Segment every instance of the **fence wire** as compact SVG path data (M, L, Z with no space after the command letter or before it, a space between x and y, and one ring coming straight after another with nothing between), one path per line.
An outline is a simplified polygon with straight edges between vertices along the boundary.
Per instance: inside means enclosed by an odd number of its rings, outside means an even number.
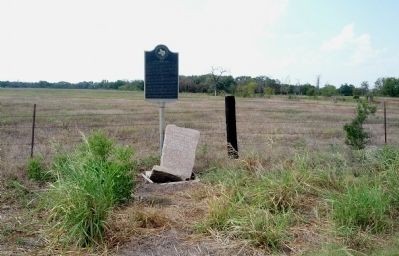
M142 111L112 114L104 113L80 113L76 114L50 113L48 109L44 114L40 114L40 108L37 110L35 127L36 135L34 146L41 147L49 146L56 141L72 145L83 141L79 131L90 129L105 129L115 140L126 142L134 145L144 140L148 143L154 143L153 147L157 147L158 132L157 111ZM240 147L265 147L278 145L283 146L292 145L291 137L297 136L310 139L319 138L321 145L328 145L332 141L342 141L344 137L343 125L351 120L278 120L274 116L267 117L268 113L279 112L268 108L271 104L278 105L280 102L273 102L264 107L237 107L237 117L238 139ZM178 120L168 122L181 126L200 130L201 134L200 145L216 147L226 147L226 126L224 116L225 108L215 107L195 110L173 111L166 111L166 114ZM6 151L10 147L21 147L20 151L28 152L31 144L32 115L24 114L13 115L9 114L5 115L0 114L0 149ZM375 138L372 143L383 144L382 139L384 135L383 128L383 120L378 116L369 119L364 127ZM391 134L395 132L395 128L399 126L399 118L392 118L387 120L387 131ZM119 122L114 119L120 117L147 119L149 121L129 121L123 120ZM206 114L209 120L195 119L188 117L202 114ZM271 142L270 139L275 140L284 136L289 141ZM330 106L334 108L348 107L347 103ZM257 114L265 115L268 120L258 120ZM84 120L84 117L98 117L102 120ZM295 104L320 105L316 103L306 102ZM395 117L399 115L392 110L389 114ZM391 144L399 143L397 140L391 140ZM323 117L317 116L318 119L323 119ZM380 110L376 114L382 114ZM77 120L73 118L82 118Z

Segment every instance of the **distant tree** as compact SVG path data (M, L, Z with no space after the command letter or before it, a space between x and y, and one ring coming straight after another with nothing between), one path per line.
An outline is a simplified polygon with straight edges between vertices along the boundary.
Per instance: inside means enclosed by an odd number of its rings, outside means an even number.
M317 75L316 82L316 94L319 95L320 95L320 83L321 75L319 75L321 74Z
M361 90L362 95L367 95L369 92L369 85L368 81L363 81L361 84L360 88Z
M338 90L339 92L339 94L346 96L353 96L353 94L355 87L354 85L345 83L346 84L342 84Z
M253 78L249 76L238 76L235 78L235 82L237 85L244 84L252 80Z
M333 96L337 94L337 90L335 86L333 85L327 85L329 84L326 85L322 88L320 90L321 95L324 96L329 97Z
M126 82L122 80L118 80L116 81L108 84L110 84L110 89L118 89L126 84Z
M118 87L119 90L123 90L136 91L144 90L144 81L140 80L134 80L132 81L125 81L125 82L122 86Z
M316 87L308 83L306 84L304 84L300 86L300 91L302 95L313 96L317 95L316 94Z
M213 81L214 91L214 96L218 95L217 94L217 92L220 86L220 80L223 74L227 72L224 68L220 67L212 67L211 70L211 76Z
M280 84L280 92L278 93L285 95L287 95L289 90L289 86L291 86L287 83L284 83Z
M255 81L250 81L246 84L243 84L237 85L235 93L237 96L246 97L254 97L256 91L257 85Z
M294 85L289 85L288 88L288 94L295 94L296 90L296 87L298 86Z
M232 93L234 91L235 81L233 77L229 75L230 76L222 76L219 80L218 87L218 91L223 91L228 93Z
M38 86L41 88L50 88L51 86L51 84L49 82L45 81L39 81Z
M353 91L353 95L355 99L360 99L358 98L362 95L362 91L361 88L357 88L355 87Z
M380 78L375 82L375 86L377 90L380 94L384 96L397 97L399 96L399 78L389 77L385 77L387 78Z
M271 87L266 87L264 91L264 94L268 96L275 94L274 93L274 89Z

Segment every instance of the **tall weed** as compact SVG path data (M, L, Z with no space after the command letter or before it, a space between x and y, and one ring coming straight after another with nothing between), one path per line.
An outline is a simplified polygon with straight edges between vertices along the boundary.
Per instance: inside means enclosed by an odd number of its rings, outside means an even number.
M47 198L46 203L51 221L53 234L59 235L59 240L69 243L74 243L81 246L96 244L102 241L108 215L114 205L127 201L130 197L134 184L134 174L136 170L136 163L132 160L133 150L127 147L116 146L113 142L100 132L96 132L89 136L74 152L57 156L53 165L53 172L56 173L57 179L53 184L46 196Z

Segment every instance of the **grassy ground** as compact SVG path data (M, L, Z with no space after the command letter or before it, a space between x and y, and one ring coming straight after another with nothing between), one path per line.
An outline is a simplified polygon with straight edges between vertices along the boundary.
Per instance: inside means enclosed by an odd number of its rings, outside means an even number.
M335 200L352 203L338 205L346 217L346 209L368 191L375 202L384 202L386 195L377 186L375 190L348 186L363 181L360 174L371 165L373 152L383 145L383 123L380 98L376 115L368 120L366 128L372 135L369 147L362 153L353 153L344 146L343 124L350 121L354 115L355 103L349 99L336 102L326 99L275 97L269 98L237 99L237 119L240 160L232 161L226 157L224 111L224 97L192 94L182 94L178 102L166 105L166 122L200 130L201 136L195 168L205 182L182 188L169 188L138 185L135 200L113 211L107 236L108 245L99 250L103 253L133 255L201 255L216 254L261 255L269 253L300 255L360 255L364 254L392 255L399 250L395 225L390 224L395 218L395 211L380 209L382 218L377 232L362 229L340 230L335 227L339 213L332 213L331 203ZM45 213L30 210L38 204L38 197L47 187L28 180L26 174L26 165L30 150L33 103L37 104L35 155L41 155L48 164L59 148L69 149L81 141L81 133L87 134L100 128L118 143L134 147L142 170L149 168L158 161L158 110L156 105L143 101L143 93L97 90L90 90L0 89L0 226L0 250L4 254L18 254L99 253L98 249L61 248L44 234ZM388 142L399 146L399 102L388 98ZM339 222L341 226L357 225L352 223Z

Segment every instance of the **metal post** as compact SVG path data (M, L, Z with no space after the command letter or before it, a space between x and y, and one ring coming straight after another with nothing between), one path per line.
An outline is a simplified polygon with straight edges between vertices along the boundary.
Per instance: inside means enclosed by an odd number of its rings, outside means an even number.
M36 112L36 104L34 104L33 113L32 127L31 142L31 151L30 155L31 159L33 157L34 147L35 130L35 126Z
M386 104L384 100L383 104L384 108L384 141L386 145L387 143L387 125L386 110Z
M160 140L160 155L162 155L162 151L164 139L165 121L164 114L165 106L165 102L160 102L159 113L159 122Z
M225 105L226 125L226 129L228 149L228 154L230 158L236 159L239 157L238 152L237 138L236 121L235 96L226 96L225 99Z

